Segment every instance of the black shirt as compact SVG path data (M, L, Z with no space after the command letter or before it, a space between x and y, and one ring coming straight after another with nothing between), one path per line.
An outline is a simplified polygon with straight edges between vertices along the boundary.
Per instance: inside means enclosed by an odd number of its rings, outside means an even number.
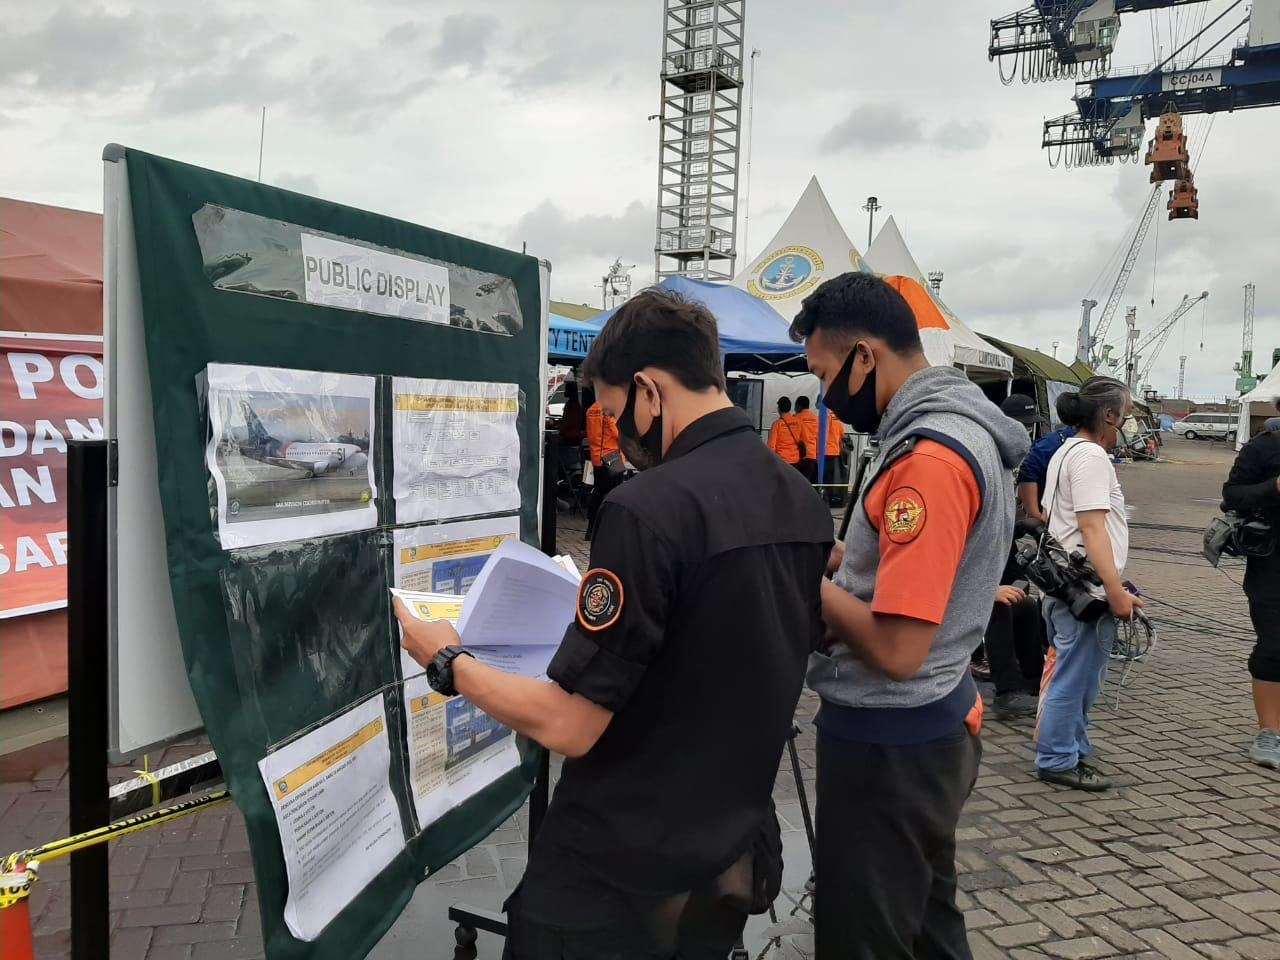
M533 850L520 897L521 914L542 923L581 928L606 922L636 899L692 890L714 879L744 852L769 810L772 787L804 678L808 654L821 638L820 583L833 540L832 516L803 477L763 446L742 410L730 407L704 416L679 433L662 463L614 490L601 510L576 622L569 627L548 672L552 680L615 713L604 733L584 758L567 760Z
M1223 487L1224 504L1228 509L1245 514L1261 514L1270 520L1273 530L1280 534L1280 492L1276 486L1276 479L1280 474L1280 432L1268 431L1253 438L1242 448ZM1245 591L1249 597L1262 600L1280 599L1280 548L1267 557L1249 557L1246 562Z

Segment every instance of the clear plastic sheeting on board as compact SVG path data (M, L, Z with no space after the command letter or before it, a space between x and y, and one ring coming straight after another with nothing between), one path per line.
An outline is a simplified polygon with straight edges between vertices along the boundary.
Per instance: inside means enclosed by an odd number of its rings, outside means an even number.
M395 699L380 691L318 723L286 742L272 748L258 766L276 818L288 880L288 895L283 916L290 932L301 941L314 941L343 908L404 850L407 838L406 821L392 785L395 750L388 711Z
M235 548L371 529L378 524L376 468L377 381L374 377L240 365L209 364L203 382L209 425L206 461L212 485L211 504L218 538L223 548Z
M520 504L519 476L521 453L518 425L522 402L517 384L395 377L392 381L392 451L394 463L393 493L398 522L434 521L516 510Z
M281 741L321 718L335 704L347 703L396 679L394 663L385 653L393 633L390 607L385 600L386 560L385 535L379 530L231 551L220 576L229 650L237 677L237 708L245 722L260 729L262 743Z
M377 315L405 318L475 331L509 336L519 333L525 326L515 283L507 277L429 257L393 249L217 205L206 204L191 216L206 276L214 288Z

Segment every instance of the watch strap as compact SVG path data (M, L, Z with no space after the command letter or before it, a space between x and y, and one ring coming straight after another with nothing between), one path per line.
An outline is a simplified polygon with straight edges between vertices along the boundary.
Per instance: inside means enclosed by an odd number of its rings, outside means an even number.
M460 645L450 645L441 649L432 659L426 672L429 686L436 692L448 696L455 696L457 692L454 682L452 662L460 656L465 655L474 658L473 654Z

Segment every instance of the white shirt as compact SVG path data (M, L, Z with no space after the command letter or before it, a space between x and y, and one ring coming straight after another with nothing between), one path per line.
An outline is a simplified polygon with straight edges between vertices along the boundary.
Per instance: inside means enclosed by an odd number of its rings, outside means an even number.
M1081 438L1071 438L1063 444L1049 462L1043 504L1043 509L1049 512L1049 533L1070 552L1085 547L1077 515L1081 511L1106 510L1105 529L1112 546L1115 565L1118 573L1123 574L1127 560L1129 537L1124 497L1113 465L1107 452L1098 444Z

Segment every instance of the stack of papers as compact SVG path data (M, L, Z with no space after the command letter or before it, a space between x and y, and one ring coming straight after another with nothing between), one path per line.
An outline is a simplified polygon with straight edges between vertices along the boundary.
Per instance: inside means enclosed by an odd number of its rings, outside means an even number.
M574 620L581 577L572 559L566 556L551 558L521 541L506 541L493 552L470 588L454 623L465 647L482 662L508 672L543 678L567 626ZM392 594L403 600L414 616L421 620L454 619L446 601L457 602L457 598L393 589Z

